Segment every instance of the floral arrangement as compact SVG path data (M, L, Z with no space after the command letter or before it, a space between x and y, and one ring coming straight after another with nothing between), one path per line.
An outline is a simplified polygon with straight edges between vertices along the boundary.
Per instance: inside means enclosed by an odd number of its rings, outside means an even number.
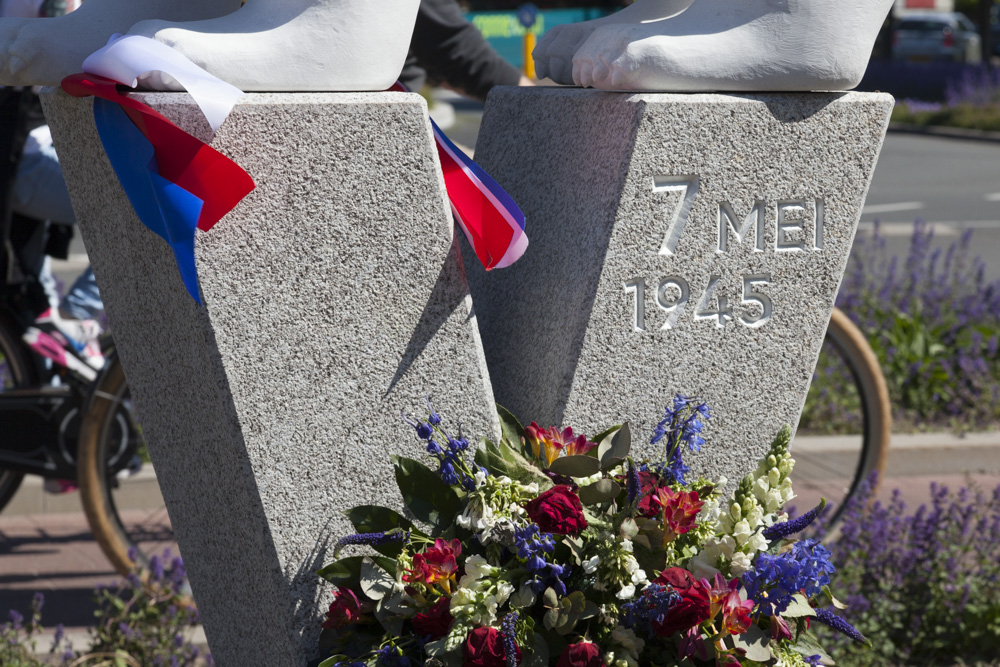
M427 421L410 420L434 467L409 458L394 456L395 476L410 518L385 507L357 506L346 513L358 533L339 539L334 553L364 544L373 553L341 557L318 572L336 587L321 637L322 667L427 666L515 667L522 665L569 667L637 667L641 665L834 665L808 628L812 622L830 626L863 643L864 637L827 607L840 605L830 593L831 553L815 540L796 541L792 538L821 512L823 505L793 521L781 509L793 496L788 427L776 437L768 454L724 503L721 492L727 480L692 479L683 457L701 449L708 406L677 395L650 440L663 450L657 461L636 461L630 456L631 432L627 422L589 439L568 429L524 427L501 408L502 438L498 444L485 439L476 452L460 431L450 435L429 403Z

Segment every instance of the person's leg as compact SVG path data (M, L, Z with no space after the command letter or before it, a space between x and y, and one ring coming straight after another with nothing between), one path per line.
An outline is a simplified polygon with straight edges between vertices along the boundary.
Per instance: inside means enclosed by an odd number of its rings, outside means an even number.
M79 9L57 18L0 18L0 85L58 85L65 76L81 71L83 60L106 43L111 35L125 32L139 20L155 18L177 21L191 21L221 16L240 8L240 0L86 0Z
M61 310L68 315L80 320L89 319L96 320L104 309L99 290L92 268L88 267L74 282L60 304Z
M401 73L420 0L248 0L240 10L219 18L188 23L173 23L165 21L142 21L134 26L128 33L152 37L172 47L217 77L245 91L356 91L383 90L389 87ZM172 83L154 75L142 80L146 86L170 90Z
M75 224L75 216L56 152L51 143L35 143L35 148L23 154L17 168L12 189L12 210L16 213L40 220L49 220L66 224Z

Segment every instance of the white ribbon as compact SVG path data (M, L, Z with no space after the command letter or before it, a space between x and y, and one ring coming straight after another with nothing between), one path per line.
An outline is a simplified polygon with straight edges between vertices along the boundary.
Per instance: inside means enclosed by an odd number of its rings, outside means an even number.
M159 71L174 79L191 95L202 111L214 131L218 130L244 92L209 73L172 48L155 40L143 36L115 34L106 45L89 56L83 63L83 72L102 76L133 88L137 86L139 77L149 72Z

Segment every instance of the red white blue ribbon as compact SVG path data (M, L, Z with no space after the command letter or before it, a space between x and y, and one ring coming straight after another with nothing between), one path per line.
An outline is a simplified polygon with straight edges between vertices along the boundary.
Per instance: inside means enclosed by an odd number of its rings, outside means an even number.
M158 51L168 47L146 38L127 39L120 42L131 43L131 50L116 49L106 61L124 63L121 67L94 67L115 75L117 80L90 73L72 75L63 80L62 87L67 93L79 97L94 96L95 123L110 162L140 220L168 243L174 253L183 282L194 300L201 304L194 254L195 229L209 230L255 187L252 178L234 162L203 142L185 132L155 110L131 97L119 87L119 83L136 83L137 77L146 72L151 62L179 81L196 81L200 103L215 130L221 124L237 99L231 92L232 87L216 79L221 86L212 91L208 74L190 73L198 67L184 59L191 67L180 67L161 58L157 66ZM128 58L144 47L151 47L152 58ZM115 46L114 42L87 59L92 64L95 56Z
M507 267L522 256L528 245L528 238L525 232L525 216L513 200L484 170L454 145L431 118L431 123L442 169L447 192L455 219L486 270ZM405 86L397 82L391 90L408 92Z

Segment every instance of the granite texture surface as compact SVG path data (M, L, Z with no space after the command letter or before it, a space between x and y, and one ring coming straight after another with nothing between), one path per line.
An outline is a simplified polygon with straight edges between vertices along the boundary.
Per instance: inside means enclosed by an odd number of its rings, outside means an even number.
M675 392L707 400L715 414L704 432L710 446L687 460L696 471L736 480L751 469L783 424L797 424L889 119L893 98L880 94L630 94L554 88L495 88L488 97L475 158L524 209L530 245L524 257L510 268L486 273L470 265L469 278L496 400L525 422L570 426L589 434L629 419L637 442L646 442ZM642 454L657 455L648 444Z
M388 456L394 452L420 458L423 448L399 412L426 415L425 394L448 422L474 436L499 434L490 385L423 99L402 93L328 94L250 94L241 101L211 144L245 168L255 180L257 188L209 232L196 234L196 257L205 307L198 307L185 291L168 246L138 221L104 154L94 126L91 101L48 90L43 98L85 242L101 287L111 326L217 665L304 665L313 655L330 588L314 572L329 559L333 540L352 531L341 510L360 504L401 505ZM207 140L209 127L187 94L144 94L139 97L194 135Z

